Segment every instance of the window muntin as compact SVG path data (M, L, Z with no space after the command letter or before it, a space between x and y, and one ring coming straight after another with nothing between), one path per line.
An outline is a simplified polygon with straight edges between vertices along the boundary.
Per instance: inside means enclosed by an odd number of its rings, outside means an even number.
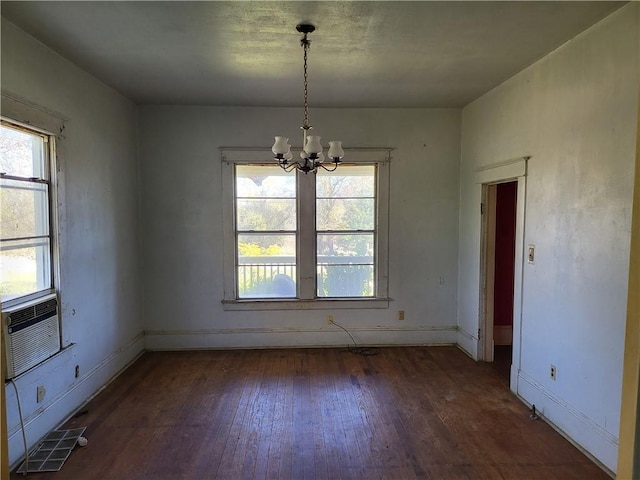
M376 214L375 201L376 169L375 165L342 165L333 172L322 171L317 173L316 180L316 297L338 298L355 297L375 297L375 260L374 256L376 240L375 224Z
M254 298L293 298L297 296L296 281L296 252L297 230L296 179L294 172L286 173L279 166L268 165L235 165L236 263L237 297L241 299Z
M47 290L53 287L51 234L50 219L50 206L49 137L38 132L22 128L3 121L0 129L0 295L3 302Z

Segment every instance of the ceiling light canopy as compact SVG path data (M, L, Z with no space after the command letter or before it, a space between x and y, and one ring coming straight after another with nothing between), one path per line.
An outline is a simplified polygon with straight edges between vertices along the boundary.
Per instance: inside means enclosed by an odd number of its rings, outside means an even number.
M300 154L300 160L294 161L288 137L276 136L272 150L275 159L284 170L289 171L296 169L306 173L312 172L316 173L319 167L329 171L335 170L345 154L339 141L334 140L329 142L329 150L327 154L331 162L332 167L326 167L325 162L325 156L322 152L323 148L320 142L321 136L308 134L313 127L309 124L308 85L308 51L311 43L307 36L315 30L315 26L311 24L298 24L295 29L302 34L301 45L303 47L304 73L304 116L301 128L303 132L302 150Z

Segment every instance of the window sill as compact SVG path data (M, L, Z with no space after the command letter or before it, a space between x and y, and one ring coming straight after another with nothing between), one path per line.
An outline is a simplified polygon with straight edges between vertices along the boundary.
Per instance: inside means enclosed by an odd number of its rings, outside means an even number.
M269 310L312 310L335 309L385 309L389 307L390 298L367 298L365 299L320 299L302 300L298 299L258 300L254 299L248 300L223 300L222 302L224 311L243 311L252 310L256 311Z

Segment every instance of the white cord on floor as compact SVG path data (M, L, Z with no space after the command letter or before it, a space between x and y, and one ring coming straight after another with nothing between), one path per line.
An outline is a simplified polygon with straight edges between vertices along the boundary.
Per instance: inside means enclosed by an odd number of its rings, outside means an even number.
M19 415L22 432L24 445L25 459L25 463L23 475L26 476L28 469L28 449L27 445L26 432L24 424L20 399L18 390L16 385L13 379L10 379L10 383L13 385L16 395Z

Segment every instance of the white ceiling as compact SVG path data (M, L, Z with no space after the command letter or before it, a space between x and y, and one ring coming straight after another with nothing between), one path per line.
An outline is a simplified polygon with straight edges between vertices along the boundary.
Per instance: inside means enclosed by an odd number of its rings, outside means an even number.
M302 102L302 52L295 26L303 20L316 24L309 56L310 106L339 107L462 107L627 3L606 1L404 2L313 2L233 2L31 1L1 1L2 16L137 103L254 106L299 106Z

